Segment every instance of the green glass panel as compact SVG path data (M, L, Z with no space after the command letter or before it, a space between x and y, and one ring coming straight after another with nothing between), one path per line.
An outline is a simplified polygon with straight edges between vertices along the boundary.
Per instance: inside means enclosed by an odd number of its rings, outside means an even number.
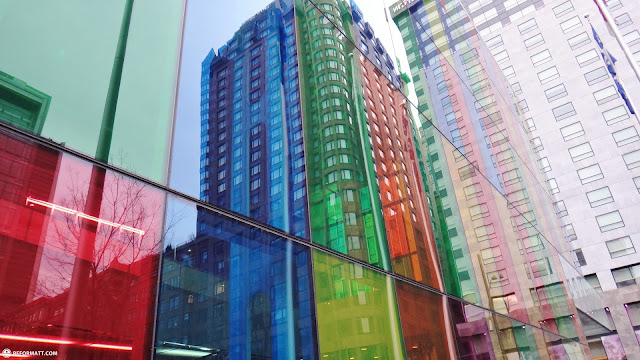
M321 359L400 359L405 358L398 314L394 283L390 277L319 251L313 251L313 262L316 300L319 350Z
M107 130L113 132L111 143L105 156L110 162L156 181L165 181L172 124L174 98L180 47L184 1L123 0L93 3L77 0L60 2L0 0L0 113L0 119L90 155L95 155L107 102L116 104L113 126L107 126ZM127 40L122 67L114 66L117 48L123 48L124 42L117 42L121 34ZM128 29L125 25L126 3L133 4ZM110 101L106 99L110 88L114 89Z
M382 215L376 210L381 208L372 155L370 149L365 149L368 137L359 80L361 72L358 53L348 39L341 35L343 31L349 38L355 32L349 2L327 0L311 1L295 0L296 25L305 149L305 156L308 184L310 217L311 221L311 241L388 270L390 265ZM340 59L341 69L325 66L325 62L331 58ZM341 125L344 130L340 132L326 131ZM326 16L341 20L333 24L328 22ZM317 11L315 5L324 10Z

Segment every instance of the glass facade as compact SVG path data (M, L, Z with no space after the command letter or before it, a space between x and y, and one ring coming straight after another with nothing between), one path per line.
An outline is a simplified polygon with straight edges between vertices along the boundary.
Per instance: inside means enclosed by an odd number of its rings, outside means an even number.
M593 290L574 265L545 182L538 170L522 118L496 63L458 7L443 2L359 3L342 0L287 0L212 5L168 1L164 7L147 0L122 0L96 8L80 3L46 9L29 2L0 4L0 36L6 50L0 56L0 345L16 354L39 350L68 359L515 359L587 359L590 355L585 333L611 325ZM396 51L404 48L410 74L401 73ZM371 7L384 12L389 21L367 20ZM390 41L396 33L403 43Z

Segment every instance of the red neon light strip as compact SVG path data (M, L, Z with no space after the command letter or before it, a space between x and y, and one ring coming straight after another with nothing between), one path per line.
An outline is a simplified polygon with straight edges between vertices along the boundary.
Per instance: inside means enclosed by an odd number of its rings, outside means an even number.
M84 213L48 202L41 200L35 199L31 197L27 197L26 201L26 205L38 205L49 208L53 211L58 211L72 215L76 215L77 217L81 218L95 222L99 224L105 225L122 230L127 231L143 236L145 233L145 231L121 224L105 220L100 218L94 217Z
M55 344L62 345L69 345L76 344L76 342L72 340L67 340L52 338L48 338L25 336L14 335L6 334L0 334L0 339L18 341L41 343ZM108 349L115 350L132 351L132 346L119 345L113 344L91 343L86 343L82 345L84 346L94 348Z
M74 341L68 340L57 339L47 338L33 337L25 336L21 336L5 334L0 334L0 339L19 341L32 342L40 343L59 344L66 344L64 345L74 344Z
M110 349L115 350L132 351L132 346L113 345L111 344L101 344L97 343L93 344L89 343L90 344L84 344L84 346L95 348Z

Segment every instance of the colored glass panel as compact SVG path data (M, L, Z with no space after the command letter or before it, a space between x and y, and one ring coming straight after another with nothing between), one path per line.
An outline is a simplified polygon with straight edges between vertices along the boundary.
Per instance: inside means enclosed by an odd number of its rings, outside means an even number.
M378 358L399 359L405 356L402 341L402 336L395 299L395 291L392 279L385 275L366 268L359 264L349 262L319 251L313 251L314 285L318 324L318 345L321 358L334 359L352 358L357 359L373 359Z
M66 146L134 171L157 182L166 182L176 80L184 1L178 1L158 7L154 1L140 0L123 0L100 4L87 4L81 1L68 2L64 5L20 2L3 2L0 23L0 41L3 45L0 62L0 119L59 142L63 142ZM100 138L110 138L100 155L96 150ZM18 81L27 86L15 86Z
M155 303L164 203L162 192L116 173L102 169L102 189L92 189L90 179L95 170L89 163L2 129L0 133L0 256L0 325L3 348L24 351L55 351L59 356L72 359L91 358L130 359L148 358L153 328Z
M299 60L300 81L304 127L306 168L308 182L311 241L386 269L391 269L383 221L379 212L380 204L371 155L366 146L366 120L362 109L363 99L359 97L357 89L359 69L352 44L340 33L345 32L349 37L353 30L353 20L349 14L338 30L325 17L328 13L333 19L349 12L350 8L348 2L321 1L317 2L295 1ZM326 57L340 59L341 67L337 69L323 66ZM321 137L329 127L343 126L346 131L329 133ZM318 10L316 6L323 8L326 13ZM329 90L323 93L322 88Z
M609 330L583 330L583 322L609 322L570 260L559 226L526 135L519 128L524 107L513 106L499 68L458 5L439 1L392 5L391 14L403 38L411 76L400 73L373 28L385 39L388 24L368 19L353 1L262 1L212 5L218 11L197 13L204 3L190 3L184 43L206 42L205 49L186 47L182 62L180 92L184 107L171 125L175 65L172 44L178 44L178 3L170 19L145 0L136 0L129 30L123 32L129 0L103 9L105 18L88 25L84 19L46 34L45 39L85 23L88 37L112 48L81 56L75 46L65 46L44 69L58 74L20 69L14 56L0 75L0 117L5 122L91 154L100 148L99 122L74 123L81 115L103 119L108 96L123 93L114 112L114 145L100 154L149 178L164 182L170 136L174 136L172 186L204 201L198 203L122 174L33 143L28 148L10 139L0 151L0 234L7 234L0 267L1 305L8 307L1 327L13 332L0 335L14 349L44 344L70 358L313 358L412 359L471 358L582 359L589 353L580 343ZM117 34L129 34L120 91L109 92L114 63L106 60L120 48ZM79 82L63 71L71 55L80 63L76 72L104 101L61 89ZM205 30L188 22L202 16L222 31ZM49 53L54 43L37 50L25 45L23 56ZM4 6L23 20L29 4ZM48 27L60 21L42 13L29 21L44 18ZM419 104L407 102L412 80ZM72 141L57 135L76 136L90 127L89 135ZM159 30L149 33L158 19L170 20ZM92 75L83 66L98 54ZM371 0L362 7L385 7L384 1ZM74 103L78 111L61 121ZM0 28L14 20L2 18ZM147 93L133 97L136 88ZM62 273L61 281L47 281ZM55 296L39 295L53 289Z
M443 321L441 313L447 309L447 299L442 295L422 289L401 281L395 281L398 301L398 307L404 339L406 358L411 359L436 359L457 358L466 358L462 353L458 356L452 341L447 340L452 336L451 322ZM489 345L484 344L485 348L491 349Z
M297 80L298 74L295 53L296 42L293 27L293 7L282 2L273 2L262 11L243 22L229 40L218 49L209 51L202 63L200 113L200 198L207 202L232 210L302 237L308 237L306 189L300 99ZM184 119L177 119L181 125Z
M576 329L575 304L569 295L571 291L580 294L571 284L576 278L564 258L568 248L559 232L560 224L551 207L553 201L543 187L526 136L519 126L522 109L513 107L498 66L472 27L464 23L470 22L459 5L449 6L436 0L428 4L416 3L408 9L400 2L390 7L392 16L402 34L407 55L417 61L410 65L418 97L421 127L419 140L432 213L444 221L434 223L449 239L443 236L438 249L443 266L448 291L524 322L539 323L551 332L559 332L570 338L585 337ZM586 312L597 311L597 304L581 301L581 309ZM452 311L454 319L461 311Z
M310 249L241 222L177 198L170 198L166 229L180 229L180 233L170 233L173 240L165 242L162 258L162 279L159 297L158 324L155 355L157 359L172 359L176 356L249 359L280 358L315 359L314 336L315 324L312 289ZM191 231L196 234L190 240L181 237L183 231ZM186 216L178 216L174 214L191 214Z

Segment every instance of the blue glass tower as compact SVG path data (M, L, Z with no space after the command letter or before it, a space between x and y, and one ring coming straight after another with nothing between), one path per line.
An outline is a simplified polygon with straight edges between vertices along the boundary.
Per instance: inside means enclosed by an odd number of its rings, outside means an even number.
M202 63L201 91L201 198L208 202L250 217L302 237L308 237L303 141L295 41L293 6L285 1L276 1L244 23L227 43L216 52L212 50ZM220 280L213 290L212 301L221 300L225 303L224 318L219 321L227 328L219 334L229 340L223 346L231 358L313 358L312 337L295 337L296 329L303 327L311 336L312 312L308 285L310 265L309 252L275 240L270 244L272 252L259 251L255 230L243 230L199 210L196 242L223 243L219 249L227 252L229 261L214 265L205 271L214 273Z

